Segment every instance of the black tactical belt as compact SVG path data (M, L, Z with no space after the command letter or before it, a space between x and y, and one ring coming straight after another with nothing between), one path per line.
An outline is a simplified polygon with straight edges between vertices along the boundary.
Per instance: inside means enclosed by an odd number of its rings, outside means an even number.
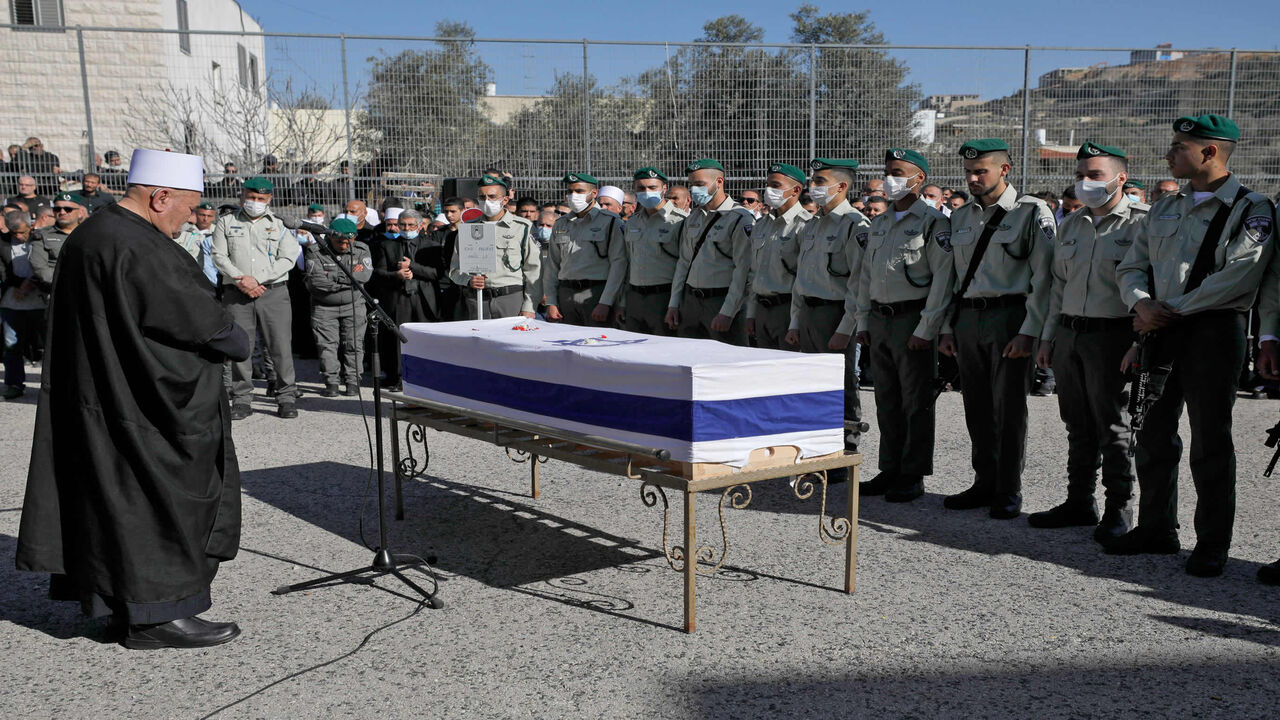
M790 304L792 297L790 293L785 294L763 295L757 296L756 300L761 307L770 308L784 304Z
M686 289L694 296L700 298L715 298L728 296L728 287L718 288L699 288L691 286L686 286Z
M1007 307L1019 305L1024 305L1026 301L1026 295L1018 294L1010 294L993 297L963 298L959 301L962 308L983 310Z
M1107 330L1132 330L1132 318L1129 316L1113 318L1105 318L1067 315L1062 313L1058 319L1059 326L1083 333Z
M505 287L489 288L487 287L482 290L484 298L489 299L505 296L522 290L524 285L510 285Z
M629 284L629 290L640 295L664 294L669 294L672 286L669 284L649 285L639 285Z
M901 314L922 311L926 304L926 299L921 298L919 299L903 301L891 303L880 303L876 301L872 300L872 311L886 317L890 317Z
M804 296L803 300L806 306L811 307L817 307L835 305L842 305L846 301L843 299L829 299L816 297Z
M558 282L559 285L576 291L590 288L596 285L602 285L606 284L606 280L591 280L587 279L581 280L575 280L563 279Z

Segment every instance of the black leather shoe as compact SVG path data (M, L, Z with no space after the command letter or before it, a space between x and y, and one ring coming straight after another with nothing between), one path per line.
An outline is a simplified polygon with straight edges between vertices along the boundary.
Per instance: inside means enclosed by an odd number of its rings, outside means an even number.
M1108 503L1101 518L1093 534L1093 538L1098 542L1104 544L1115 540L1127 533L1132 527L1132 508L1127 504L1121 506Z
M1092 499L1084 501L1073 501L1069 500L1049 510L1033 513L1028 516L1029 525L1038 528L1058 528L1082 526L1094 526L1098 524L1099 518L1096 507Z
M1271 585L1280 585L1280 559L1275 562L1259 567L1257 574L1257 578L1260 583Z
M870 496L883 495L890 489L898 478L898 473L886 471L882 471L870 480L859 483L858 491L860 496Z
M975 485L964 491L944 497L943 506L948 509L965 510L991 506L992 500L992 494L987 490Z
M1000 494L991 496L989 516L994 519L1011 519L1016 518L1020 515L1022 506L1022 498L1020 494Z
M832 469L827 471L827 481L829 486L834 485L842 484L848 481L849 477L849 471L847 467L843 467Z
M298 417L298 412L295 403L291 402L281 402L278 407L277 413L280 418L293 419Z
M235 623L213 623L194 616L157 625L138 625L130 626L123 643L125 647L132 649L188 648L202 648L221 644L229 641L240 635L240 630Z
M327 384L324 389L319 394L323 397L330 398L339 396L339 386L336 384Z
M382 391L399 393L403 392L403 388L402 383L398 382L394 384L382 387Z
M1226 550L1212 549L1203 549L1198 545L1192 552L1186 564L1186 574L1198 577L1217 577L1223 573L1228 554Z
M231 406L230 416L233 421L238 420L242 420L248 417L252 412L251 406L246 404L236 404Z
M355 383L347 383L344 388L343 393L344 396L357 396L359 393L359 385Z
M267 398L271 398L276 397L278 390L277 381L273 380L268 380L265 393Z
M1151 533L1139 526L1117 538L1104 544L1104 552L1108 554L1121 555L1152 554L1176 554L1182 549L1176 531L1166 531L1155 533Z
M885 502L900 503L910 502L924 495L924 488L923 475L901 475L895 483L884 493Z

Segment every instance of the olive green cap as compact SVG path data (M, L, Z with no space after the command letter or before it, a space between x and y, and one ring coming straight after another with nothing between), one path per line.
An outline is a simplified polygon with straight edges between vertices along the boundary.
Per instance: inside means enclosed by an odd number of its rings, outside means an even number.
M1121 150L1112 146L1098 144L1091 141L1086 141L1079 149L1077 155L1077 159L1086 159L1091 157L1110 156L1124 159L1128 156Z
M577 172L569 172L564 175L562 182L566 184L578 183L580 182L598 186L599 182L594 176L587 173Z
M775 163L769 167L768 174L782 174L802 184L806 182L806 176L804 172L794 165L783 163Z
M1140 189L1144 189L1144 185L1140 181L1134 180L1127 180L1123 185L1123 189L1133 188Z
M858 161L850 159L816 158L811 161L810 166L814 171L831 168L840 169L850 171L856 170L859 165Z
M959 150L959 154L966 159L974 159L987 153L999 151L1009 152L1010 148L1006 142L997 138L985 138L964 143Z
M486 174L479 179L477 183L477 187L496 186L501 186L505 189L510 189L508 183L504 178L497 176Z
M330 229L336 233L346 235L354 235L358 233L358 228L356 224L346 217L334 219L330 224Z
M201 202L197 207L198 210L215 210L215 207L211 203L207 202Z
M311 203L308 207L308 212L319 211L324 212L324 206L320 203Z
M901 160L912 164L924 171L927 174L929 170L929 165L923 154L911 149L899 148L890 148L886 151L884 160L886 164L892 160Z
M668 180L667 176L657 169L650 166L646 166L636 170L633 175L633 180L655 179L659 179L666 183Z
M723 172L726 170L720 162L712 158L707 157L696 160L688 165L685 169L685 174L690 174L696 171L707 169L714 169Z
M244 182L243 187L248 190L269 194L274 192L274 185L271 180L264 177L252 177Z
M1226 116L1214 114L1204 114L1197 116L1183 116L1174 121L1173 126L1174 131L1198 137L1238 142L1240 137L1240 131L1236 123Z
M78 193L66 192L61 192L53 198L54 202L71 202L80 205L84 204L83 198Z

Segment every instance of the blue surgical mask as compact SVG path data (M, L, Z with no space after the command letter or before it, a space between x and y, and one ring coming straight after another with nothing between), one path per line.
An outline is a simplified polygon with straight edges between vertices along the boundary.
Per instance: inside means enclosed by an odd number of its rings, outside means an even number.
M662 192L658 191L642 191L636 193L636 197L639 204L645 208L650 209L658 207L663 201L664 197Z
M698 206L705 206L710 202L713 196L711 192L704 186L695 186L690 186L690 191L692 202Z
M550 240L552 232L552 228L543 226L535 227L535 238L544 242Z
M400 236L400 232L396 231L397 232L385 231L384 236L389 239L398 239Z
M1126 194L1126 197L1132 202L1138 203L1142 202L1141 197L1135 194Z
M414 230L412 231L405 231L400 234L402 238L409 240L416 239L419 235L419 230Z

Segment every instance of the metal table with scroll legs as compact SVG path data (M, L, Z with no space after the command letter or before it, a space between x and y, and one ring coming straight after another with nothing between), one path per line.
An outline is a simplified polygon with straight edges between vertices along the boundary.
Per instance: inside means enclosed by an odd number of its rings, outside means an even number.
M680 475L665 451L586 434L568 432L533 423L407 396L401 393L383 393L393 403L390 414L396 519L404 519L402 484L424 473L430 460L426 429L434 429L502 446L513 461L530 465L531 498L540 497L540 467L549 457L593 470L622 476L640 481L640 497L646 507L663 506L663 553L670 567L684 577L684 628L687 633L696 630L696 576L714 574L723 566L729 547L724 515L726 506L739 509L747 507L752 499L751 483L794 477L793 494L802 501L819 495L818 536L826 544L845 546L844 592L854 592L856 572L859 454L845 453L786 464L709 475L693 479ZM697 493L720 491L718 509L722 545L697 544L695 515ZM849 478L846 484L848 517L827 516L828 471L849 467ZM666 491L678 492L683 498L683 544L675 544L670 537L670 509ZM403 454L401 446L400 423L406 423ZM413 451L414 443L422 445L422 459Z

